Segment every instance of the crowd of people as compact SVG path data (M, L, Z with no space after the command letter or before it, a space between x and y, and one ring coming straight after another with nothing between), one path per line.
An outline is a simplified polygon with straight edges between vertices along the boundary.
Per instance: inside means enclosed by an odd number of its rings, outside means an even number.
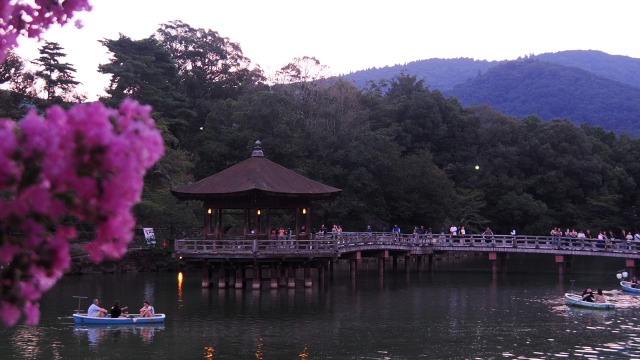
M96 297L88 308L87 315L91 317L110 317L112 318L127 317L129 313L125 313L128 307L121 307L119 301L115 301L110 311L106 309L99 306L99 301ZM144 301L143 306L140 310L139 317L151 317L155 314L155 310L151 305L149 301Z

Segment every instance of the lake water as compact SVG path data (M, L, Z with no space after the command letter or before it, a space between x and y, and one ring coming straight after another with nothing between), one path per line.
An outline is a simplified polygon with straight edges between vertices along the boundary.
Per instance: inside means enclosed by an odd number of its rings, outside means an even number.
M336 266L333 277L306 290L300 278L295 289L268 289L267 282L261 290L241 289L201 289L201 272L168 273L100 274L64 278L42 301L42 318L39 326L22 326L0 330L0 359L14 359L476 359L623 358L640 358L640 296L619 292L615 273L605 269L598 273L580 272L562 277L554 274L511 273L493 275L489 272L447 271L439 270L431 274L388 270L383 279L377 275L377 263L360 264L355 282L349 278L348 263ZM166 324L153 326L76 326L69 317L78 305L74 295L100 298L102 307L109 307L115 299L133 309L139 309L145 299L150 300L157 311L167 314ZM563 293L588 286L602 287L620 307L614 311L583 310L564 306ZM85 310L90 303L87 298L82 305Z

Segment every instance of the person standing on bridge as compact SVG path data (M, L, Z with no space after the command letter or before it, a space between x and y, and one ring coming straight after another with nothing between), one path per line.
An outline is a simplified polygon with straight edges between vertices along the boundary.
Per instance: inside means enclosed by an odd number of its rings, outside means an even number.
M511 230L510 234L512 238L512 246L515 247L516 247L516 232L515 228L511 228L513 229Z
M392 233L394 237L398 237L399 238L401 233L401 229L399 228L397 224L392 228Z
M494 235L492 231L488 226L484 232L483 231L483 236L485 237L489 236L491 240L491 244L494 245L495 245L495 238L494 240L493 235ZM486 239L485 242L487 242Z

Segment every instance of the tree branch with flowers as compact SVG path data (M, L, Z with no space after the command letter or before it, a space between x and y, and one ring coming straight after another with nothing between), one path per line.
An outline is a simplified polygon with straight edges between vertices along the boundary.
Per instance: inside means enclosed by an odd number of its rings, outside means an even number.
M117 109L111 109L99 102L76 105L67 110L54 105L41 116L33 110L20 120L0 119L0 321L6 326L13 326L22 319L28 324L36 324L39 320L39 304L42 294L53 287L70 267L69 242L77 237L76 228L67 220L72 219L93 225L95 229L94 237L87 247L89 257L95 262L123 257L133 236L135 221L131 208L140 201L145 173L164 153L162 138L151 116L151 108L126 98ZM87 0L34 0L30 1L0 0L0 62L4 59L8 50L16 46L18 37L39 38L44 31L54 24L65 24L72 20L76 12L91 10Z

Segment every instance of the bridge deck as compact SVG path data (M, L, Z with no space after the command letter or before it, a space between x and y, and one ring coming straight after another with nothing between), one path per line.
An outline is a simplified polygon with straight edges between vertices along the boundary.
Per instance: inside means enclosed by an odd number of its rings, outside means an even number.
M437 252L456 251L461 252L514 253L545 254L610 257L632 259L640 259L640 242L621 240L603 240L560 237L519 235L514 237L507 235L496 235L492 236L476 235L455 236L445 235L406 235L394 236L390 233L345 232L340 234L317 235L313 240L298 240L293 238L265 240L251 239L229 239L219 240L181 239L175 241L175 254L184 258L217 260L294 259L335 259L358 252L375 255L383 251L397 254L414 255L428 255Z

